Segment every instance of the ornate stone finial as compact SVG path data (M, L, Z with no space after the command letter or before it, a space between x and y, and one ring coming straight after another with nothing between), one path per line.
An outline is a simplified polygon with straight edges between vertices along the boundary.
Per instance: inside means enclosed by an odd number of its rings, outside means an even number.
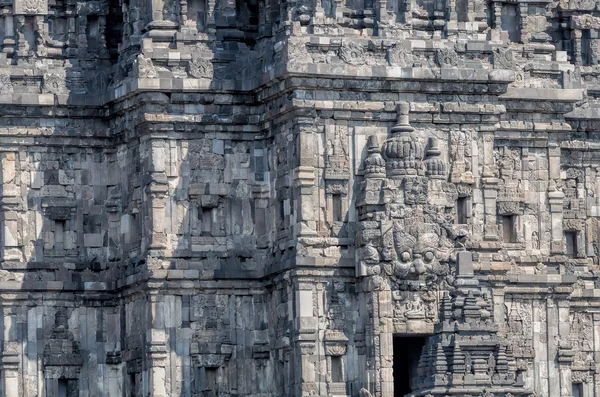
M448 365L445 353L443 349L442 343L438 343L437 346L435 353L435 374L441 375L445 374L448 370Z
M452 360L452 372L459 374L464 374L466 370L465 361L466 358L460 347L459 343L455 340L454 344Z
M421 378L425 378L428 374L430 344L426 344L424 345L423 345L419 361L417 368L417 375Z
M508 373L509 369L508 358L507 359L506 349L506 345L502 342L498 347L497 357L496 364L496 369L498 373Z
M396 108L397 116L397 124L393 127L392 127L391 133L409 131L414 131L414 128L411 127L409 121L409 104L406 102L402 102L397 104Z
M66 310L62 309L57 310L57 311L55 315L55 328L60 329L65 328L63 329L68 329L68 322Z
M368 155L364 161L364 173L365 177L376 178L385 178L385 161L381 155L379 145L376 136L372 135L368 137L367 148Z
M441 179L445 178L447 169L446 165L440 156L441 152L438 146L438 139L435 137L429 137L429 147L426 153L427 160L425 161L426 175L430 177Z
M409 105L405 101L397 105L398 118L396 123L390 130L390 136L383 145L383 152L389 177L400 177L408 175L423 175L424 171L422 166L422 162L424 154L424 148L420 138L414 131L414 129L409 123Z

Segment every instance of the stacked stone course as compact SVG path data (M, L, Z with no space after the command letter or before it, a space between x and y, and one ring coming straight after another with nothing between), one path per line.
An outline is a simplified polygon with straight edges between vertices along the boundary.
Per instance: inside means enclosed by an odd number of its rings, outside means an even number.
M393 355L403 337L420 337L424 344L410 370L410 397L600 397L600 49L600 2L596 0L542 0L497 1L457 0L15 0L0 4L0 206L0 394L9 397L263 397L308 396L391 397L400 390L399 357Z

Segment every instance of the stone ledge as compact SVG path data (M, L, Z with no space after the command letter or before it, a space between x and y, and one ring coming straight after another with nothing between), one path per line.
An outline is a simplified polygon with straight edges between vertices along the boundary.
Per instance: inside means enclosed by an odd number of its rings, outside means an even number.
M525 88L509 87L507 92L499 96L501 99L510 100L556 101L557 102L575 102L583 100L583 89L563 89L541 88Z
M591 108L583 109L579 108L569 113L565 114L565 118L571 120L600 120L600 108L593 107Z
M508 281L513 282L527 284L573 284L578 280L576 275L545 274L541 275L529 274L522 274L514 275L508 274Z

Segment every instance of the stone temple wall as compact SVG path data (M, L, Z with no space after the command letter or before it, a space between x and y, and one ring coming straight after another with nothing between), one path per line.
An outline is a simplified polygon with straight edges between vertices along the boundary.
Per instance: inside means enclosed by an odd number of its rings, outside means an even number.
M0 3L0 395L11 397L281 397L286 396L413 397L600 397L600 2L592 0L479 1L475 0L15 0Z

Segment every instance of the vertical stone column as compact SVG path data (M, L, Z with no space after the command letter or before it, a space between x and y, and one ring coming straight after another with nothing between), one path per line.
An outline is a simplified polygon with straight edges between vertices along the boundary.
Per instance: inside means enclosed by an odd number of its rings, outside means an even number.
M39 15L35 17L35 23L34 27L35 31L34 30L36 46L35 50L38 56L43 57L47 55L47 50L45 45L46 41L46 36L44 20L46 17Z
M582 31L577 29L573 29L571 33L571 38L573 42L573 49L574 59L575 65L579 65L578 66L582 65Z
M77 42L76 23L77 19L73 16L68 18L67 33L67 47L66 52L67 56L75 56L75 52L77 51ZM77 14L75 10L72 10L73 14Z
M87 15L78 15L78 17L76 20L78 24L77 43L77 52L79 56L84 56L88 53L87 32Z
M561 148L557 142L552 141L548 143L548 175L550 186L548 196L548 207L550 210L550 225L541 225L540 231L544 230L544 228L549 227L551 231L551 237L550 241L546 241L550 252L562 252L562 201L565 195L561 192L558 192L554 187L557 181L561 179L560 170L560 166ZM545 236L540 235L540 240ZM561 229L555 231L555 228Z
M316 211L319 191L316 185L315 168L317 164L317 158L318 148L316 142L316 132L313 126L314 122L314 118L302 118L297 120L297 137L299 158L297 166L294 171L295 203L296 224L294 226L294 233L295 237L306 236L316 236L316 232L318 219L318 211Z
M563 207L564 195L563 191L553 190L548 191L548 198L551 220L551 234L550 253L555 254L563 253L564 250L563 245L563 226L562 222L563 218Z
M545 329L541 329L547 333L547 346L548 368L548 376L550 380L549 391L549 397L556 397L560 395L560 389L559 385L560 381L560 370L553 365L551 363L557 355L558 351L556 342L559 336L559 329L561 322L566 321L560 316L565 314L565 310L557 308L553 297L549 297L546 301L547 320ZM566 312L568 324L568 307ZM561 300L559 306L565 302Z
M570 362L561 362L559 359L559 366L558 370L560 378L555 381L554 385L558 390L550 392L549 397L569 395L572 395L571 373ZM570 301L562 299L558 300L558 308L553 309L557 314L559 336L561 341L565 342L569 340L570 332L570 321L569 317L570 305Z
M481 133L481 139L483 146L483 170L482 179L483 194L484 216L484 240L495 241L499 241L499 231L496 217L497 215L497 200L499 185L499 180L497 176L498 171L494 161L494 131L486 131Z
M384 24L385 24L389 23L391 19L387 9L387 0L376 0L375 7L376 17L378 21ZM403 0L398 0L399 4L399 8L405 1Z
M455 33L458 27L458 15L456 9L456 0L447 0L446 11L448 20L446 26L446 30L450 33Z
M342 0L330 0L335 2L335 17L338 22L344 21L343 20L343 5L344 1Z
M2 238L2 259L7 260L23 260L22 252L23 246L23 240L22 235L25 230L22 220L22 210L20 193L15 183L16 175L16 153L9 152L1 154L2 178L2 195L0 199L0 204L2 211L3 231Z
M505 318L507 317L506 314L505 300L504 285L497 285L501 288L495 288L492 290L493 304L493 315L494 321L498 324L504 324Z
M24 58L28 56L29 50L29 45L26 39L24 34L25 24L26 20L24 15L18 15L15 17L16 23L16 53L19 58Z
M294 329L296 330L293 340L293 353L296 358L292 383L292 391L293 395L303 395L317 393L320 386L326 387L325 382L319 383L317 378L315 368L317 364L325 362L325 356L316 350L316 343L318 336L318 319L315 315L313 300L315 291L313 283L299 282L295 294L295 298L296 314L294 320Z
M149 160L150 183L146 186L146 193L148 200L148 215L147 224L145 229L148 233L148 246L149 250L166 248L165 217L166 196L168 191L168 187L165 170L165 144L164 140L153 140L148 143L150 149Z
M2 359L2 365L4 377L4 391L6 397L20 397L22 391L20 387L19 368L19 358L17 353L12 353L4 352Z
M475 8L475 0L468 0L467 5L466 19L468 22L479 21L485 21L487 26L487 22L485 18L485 7L481 8L479 13L476 13Z
M498 40L502 40L502 31L501 24L502 16L501 18L502 12L502 2L493 1L492 6L493 16L491 16L493 23L493 29L491 33L491 39L495 41Z
M13 26L14 17L11 15L3 15L4 20L5 36L2 43L0 43L2 46L2 53L11 53L14 49L15 43L16 45L15 37L14 24Z
M521 42L526 44L530 42L531 33L529 32L527 19L528 11L528 3L518 3L519 7L519 17Z
M209 33L209 37L212 36L214 37L216 31L215 26L215 16L216 0L207 0L207 30L205 30Z
M316 224L317 220L315 215L319 212L315 211L316 206L314 201L314 197L318 189L313 185L315 184L314 169L310 167L304 167L300 166L296 171L295 176L294 185L296 189L297 210L296 211L297 217L294 232L295 237L316 236Z
M20 325L17 321L17 317L11 309L6 308L1 311L2 316L3 334L3 349L1 357L2 368L2 372L4 383L4 391L6 397L20 397L22 393L20 378L21 371L20 366L20 358L18 352L18 348L22 341L19 341L19 331L18 329Z
M180 13L180 25L183 26L185 25L188 19L188 5L187 0L181 0L179 1Z
M106 16L102 15L101 14L98 18L99 28L99 43L100 49L99 47L100 56L104 58L108 58L109 54L107 46L106 35Z
M166 381L167 351L165 324L165 314L164 309L163 296L154 294L149 296L150 314L151 318L150 323L150 328L146 334L146 363L145 370L148 381L143 383L144 395L151 395L155 397L167 397Z
M532 335L533 349L535 353L534 364L535 381L536 389L542 394L551 396L549 389L549 380L548 371L549 361L553 361L555 357L548 357L547 340L547 322L545 302L536 300L526 300L527 305L531 306L533 334Z
M497 30L501 30L501 24L502 16L501 18L502 12L502 3L500 2L494 1L493 4L493 13L494 11L493 20L493 28Z
M497 241L499 240L499 233L497 221L497 200L499 185L499 180L496 178L482 178L484 207L485 214L484 215L485 220L484 229L484 240Z
M150 17L152 22L161 21L163 20L163 14L164 0L150 0L149 2L150 10L151 8L151 13Z
M560 173L560 164L561 148L557 142L552 141L548 143L549 170L549 179L555 180L555 181L561 178Z
M593 375L593 384L591 393L585 395L594 396L600 396L600 313L593 313L593 336L595 350L594 357L595 367L595 371Z
M393 360L393 307L391 291L387 289L381 291L377 291L378 311L378 317L373 318L374 331L375 337L378 342L375 346L375 350L377 365L380 373L378 379L379 387L377 395L380 397L394 397Z
M165 228L165 210L167 186L163 184L151 184L146 190L150 202L149 213L150 231L148 248L151 250L156 249L163 249L167 247Z
M146 26L150 31L157 28L160 29L173 29L177 27L180 21L180 16L181 12L179 0L148 0L147 6L149 10L147 14L148 22Z
M322 0L313 0L313 5L314 9L313 16L311 23L314 29L314 25L319 25L324 23L325 19L325 11L323 7ZM287 9L285 9L282 1L282 6L281 10L282 16L286 15L286 19L288 14Z
M393 364L393 304L391 290L383 288L383 285L375 285L371 277L366 277L361 284L363 289L365 308L365 348L366 359L365 372L360 374L361 387L365 388L375 397L394 397Z

